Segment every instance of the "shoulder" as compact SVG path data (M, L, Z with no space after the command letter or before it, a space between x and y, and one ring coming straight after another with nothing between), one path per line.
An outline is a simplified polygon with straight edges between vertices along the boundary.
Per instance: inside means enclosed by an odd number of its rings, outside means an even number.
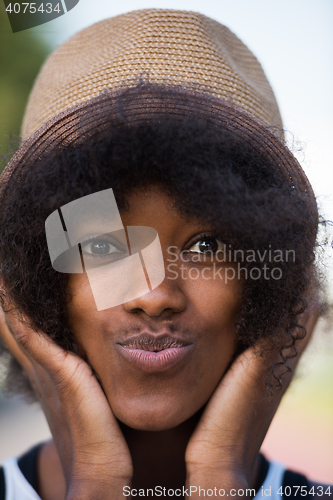
M333 485L324 484L316 482L310 481L309 480L309 485L310 491L314 490L313 491L316 495L312 496L313 500L325 499L329 500L328 499L332 500L333 498Z
M316 482L309 479L305 475L286 468L283 464L273 461L268 461L263 455L261 458L261 474L260 487L256 489L256 499L263 498L269 496L275 500L285 500L289 499L300 500L307 498L313 500L333 500L333 486Z
M308 479L305 475L287 469L283 475L282 490L282 498L288 498L301 499L305 497L312 499L312 500L327 499L333 500L333 486L331 485L319 483Z
M5 492L6 494L5 487L5 479L3 467L0 466L0 500L5 500Z
M29 450L20 457L16 458L13 457L5 460L0 468L0 500L5 500L7 497L9 491L11 491L10 496L11 499L19 499L21 500L33 498L39 500L39 497L37 493L37 456L42 443L40 443Z

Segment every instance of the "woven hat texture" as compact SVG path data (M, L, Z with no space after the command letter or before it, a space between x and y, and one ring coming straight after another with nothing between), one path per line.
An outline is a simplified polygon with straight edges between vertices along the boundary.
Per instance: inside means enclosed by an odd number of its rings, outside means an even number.
M147 78L151 83L187 86L231 102L252 115L269 127L273 127L278 134L282 135L282 123L276 100L270 85L258 61L246 46L225 26L201 14L192 12L154 9L146 9L132 12L101 21L81 31L54 51L44 65L36 81L29 100L22 128L22 137L24 141L47 121L63 111L97 96L107 88L118 89L137 84L140 78Z
M267 156L275 169L281 173L291 188L305 195L313 210L318 216L315 195L302 168L285 144L281 117L273 91L258 61L248 48L226 27L202 14L185 11L157 9L145 9L117 16L97 23L76 34L51 54L42 68L31 93L23 122L22 133L23 144L7 165L0 178L0 196L24 175L26 169L50 150L88 139L118 116L117 96L121 95L130 123L138 123L160 113L167 117L185 116L196 112L208 122L230 131ZM175 90L175 95L159 93L155 88ZM142 92L134 94L141 85Z

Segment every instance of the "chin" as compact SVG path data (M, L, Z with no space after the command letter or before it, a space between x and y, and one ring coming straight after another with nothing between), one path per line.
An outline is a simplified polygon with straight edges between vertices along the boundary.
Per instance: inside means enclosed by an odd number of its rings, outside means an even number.
M194 415L200 408L190 409L185 402L178 404L173 404L165 400L163 401L148 401L144 403L141 400L140 404L136 404L132 401L127 405L122 404L118 405L114 403L111 405L114 414L117 419L128 427L138 430L147 431L164 431L178 426Z

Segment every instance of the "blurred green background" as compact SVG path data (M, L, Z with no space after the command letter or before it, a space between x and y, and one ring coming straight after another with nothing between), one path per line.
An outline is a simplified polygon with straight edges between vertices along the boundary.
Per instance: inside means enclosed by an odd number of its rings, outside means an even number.
M39 69L49 53L51 52L51 48L44 39L34 34L33 30L29 30L14 34L13 36L3 1L0 1L0 158L0 169L2 170L7 163L9 151L17 146L20 132L20 127L28 96Z

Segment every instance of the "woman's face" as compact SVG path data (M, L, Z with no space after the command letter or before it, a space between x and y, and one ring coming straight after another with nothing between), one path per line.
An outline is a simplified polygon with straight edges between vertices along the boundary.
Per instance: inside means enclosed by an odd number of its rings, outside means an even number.
M156 187L141 192L131 194L129 198L129 210L121 214L123 226L149 226L155 229L159 236L165 263L165 279L159 286L142 296L108 309L98 311L86 274L71 274L69 284L73 297L69 307L69 316L76 340L86 353L87 359L98 376L115 416L128 426L143 430L163 430L177 426L198 411L209 399L225 371L236 349L236 336L234 324L240 304L239 292L241 286L237 278L225 280L225 268L230 265L222 262L221 254L222 244L211 237L210 227L204 223L193 219L186 219L173 209L171 199ZM85 252L111 251L108 243L102 243L98 246L86 245ZM219 262L211 253L218 249ZM206 250L211 250L209 257L205 259Z

